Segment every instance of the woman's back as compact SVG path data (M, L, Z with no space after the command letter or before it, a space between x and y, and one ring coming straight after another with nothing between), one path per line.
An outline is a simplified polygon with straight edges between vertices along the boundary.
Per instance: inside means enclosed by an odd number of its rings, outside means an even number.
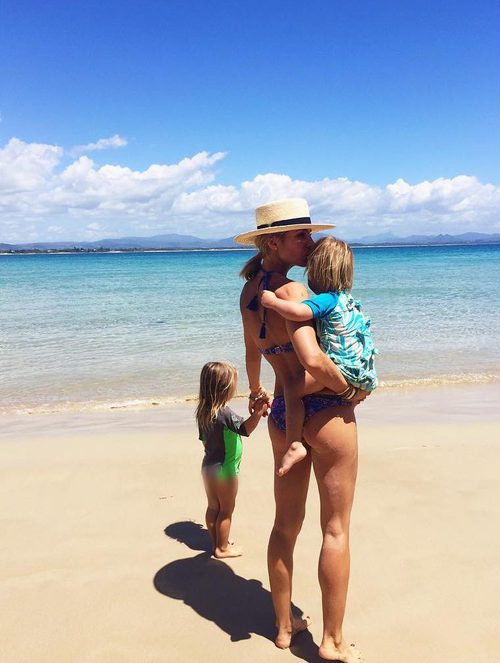
M265 310L259 302L263 287L264 273L261 269L255 277L246 283L241 293L240 306L245 332L265 358L269 361L275 373L275 394L282 394L284 382L295 379L304 373L304 369L298 360L291 344L285 321L281 316L273 311ZM299 300L307 295L305 288L300 284L292 281L281 274L267 271L266 289L270 289L287 298L295 298Z

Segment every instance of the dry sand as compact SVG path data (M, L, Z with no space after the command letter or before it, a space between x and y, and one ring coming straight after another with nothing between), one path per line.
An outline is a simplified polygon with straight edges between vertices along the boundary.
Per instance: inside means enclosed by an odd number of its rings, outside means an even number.
M295 554L294 602L314 620L309 633L300 635L289 653L273 647L273 620L265 562L266 545L273 515L271 452L264 424L246 443L232 535L245 550L243 557L225 562L209 559L207 534L201 528L205 504L199 473L201 450L192 425L192 406L161 410L2 417L1 465L2 543L0 551L0 661L7 663L156 663L302 660L316 662L321 629L321 608L315 568L320 544L316 487L312 480L306 520ZM356 640L368 663L491 663L500 659L499 625L499 546L500 386L484 386L382 391L359 408L360 438L360 470L352 524L352 573L345 629L348 640ZM235 409L243 412L244 403L236 402Z

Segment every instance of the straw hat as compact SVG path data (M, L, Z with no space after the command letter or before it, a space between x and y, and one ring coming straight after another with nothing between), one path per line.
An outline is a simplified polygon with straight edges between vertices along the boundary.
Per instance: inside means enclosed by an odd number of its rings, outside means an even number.
M241 244L254 244L254 238L261 235L292 230L296 230L307 229L313 231L317 231L334 228L334 224L314 224L311 222L308 204L306 200L301 198L291 198L283 200L276 201L260 206L256 208L256 230L250 231L239 235L234 238L235 242Z

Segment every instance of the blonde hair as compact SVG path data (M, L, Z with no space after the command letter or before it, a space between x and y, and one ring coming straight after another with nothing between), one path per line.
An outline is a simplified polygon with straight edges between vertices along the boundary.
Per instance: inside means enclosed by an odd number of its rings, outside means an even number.
M237 370L233 365L225 362L209 362L203 366L201 372L198 405L195 412L195 417L200 431L206 432L214 424L218 414L222 407L235 395L237 380Z
M284 233L270 233L254 237L254 242L258 250L258 253L247 261L240 272L240 276L248 282L254 278L261 268L262 259L269 254L269 246L268 244L270 239L280 237Z
M353 282L354 259L352 249L344 241L328 236L319 240L309 256L306 270L310 288L316 293L332 291L337 292L351 290Z

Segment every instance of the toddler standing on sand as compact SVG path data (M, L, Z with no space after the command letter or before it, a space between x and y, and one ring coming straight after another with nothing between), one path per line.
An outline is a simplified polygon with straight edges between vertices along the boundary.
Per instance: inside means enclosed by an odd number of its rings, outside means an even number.
M202 474L208 502L206 513L206 524L212 543L214 556L218 558L236 557L241 555L243 551L228 540L238 486L238 476L242 453L241 435L248 436L254 431L262 416L267 413L267 400L256 400L252 414L245 420L230 409L227 404L236 393L237 381L237 369L230 364L223 362L209 362L203 366L200 378L199 400L195 415L199 430L199 438L203 443L205 452L202 464Z
M271 291L263 290L261 302L263 306L274 310L287 320L301 322L314 319L321 347L337 366L350 386L339 397L346 400L352 400L359 389L370 392L376 388L378 382L374 365L375 350L370 330L370 319L362 315L360 303L354 300L350 292L353 280L353 256L351 248L342 241L329 236L318 241L309 257L306 269L309 287L319 295L300 303L280 299ZM282 460L278 473L281 477L297 462L303 459L307 453L302 441L302 431L304 424L304 406L302 400L303 395L317 392L323 386L306 373L304 384L287 384L284 392L286 407L286 434L289 447Z

